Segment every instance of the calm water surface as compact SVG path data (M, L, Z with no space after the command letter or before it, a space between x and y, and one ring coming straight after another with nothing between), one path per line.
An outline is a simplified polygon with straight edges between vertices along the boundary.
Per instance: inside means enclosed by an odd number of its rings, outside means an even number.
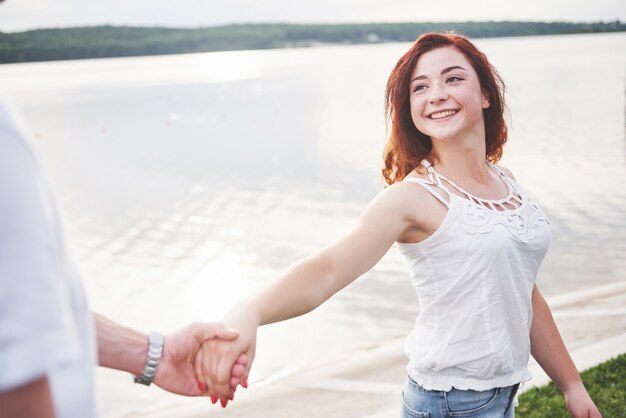
M83 272L90 300L95 309L117 320L144 330L170 330L190 320L218 320L235 302L270 282L292 262L326 245L348 231L363 208L381 189L379 171L385 134L382 105L384 87L388 73L409 44L337 46L310 49L255 51L5 65L0 66L0 92L19 106L34 131L41 156L63 208L74 253ZM553 243L537 280L547 296L626 279L626 151L625 147L626 33L477 40L477 44L486 52L507 83L512 130L502 163L511 169L533 198L544 208L552 223ZM253 380L261 381L408 334L419 308L403 261L394 249L369 273L309 316L262 329ZM145 410L148 400L157 408L187 401L129 385L127 376L103 371L99 373L104 417L119 417Z

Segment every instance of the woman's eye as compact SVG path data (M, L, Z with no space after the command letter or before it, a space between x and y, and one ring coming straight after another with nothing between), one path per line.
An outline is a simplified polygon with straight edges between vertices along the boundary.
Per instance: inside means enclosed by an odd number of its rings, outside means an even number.
M456 82L464 80L463 78L456 76L452 76L447 79L447 82Z
M418 84L420 85L415 85L412 90L414 92L422 91L422 90L426 89L427 86L423 84Z

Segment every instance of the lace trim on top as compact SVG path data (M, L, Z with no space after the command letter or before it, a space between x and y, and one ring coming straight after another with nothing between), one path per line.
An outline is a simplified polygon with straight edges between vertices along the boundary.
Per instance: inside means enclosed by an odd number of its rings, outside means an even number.
M519 242L527 243L534 238L536 225L540 221L550 222L537 205L528 198L518 186L493 164L487 162L490 169L500 176L507 187L508 193L505 198L494 200L483 199L475 196L466 191L447 178L435 171L428 161L424 160L421 164L426 167L433 184L447 192L451 199L455 197L462 201L462 210L457 211L457 217L466 232L473 234L479 233L483 234L491 231L495 225L500 224L504 225ZM462 197L450 192L444 184L444 181L453 187L468 198Z

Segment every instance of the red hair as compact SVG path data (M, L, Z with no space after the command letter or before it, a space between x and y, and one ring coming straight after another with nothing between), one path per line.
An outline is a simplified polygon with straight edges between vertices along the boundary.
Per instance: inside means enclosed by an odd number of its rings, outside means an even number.
M465 37L455 34L426 33L420 36L407 52L399 59L388 80L385 93L385 113L388 129L391 122L391 131L384 150L384 164L382 174L386 182L390 185L400 181L420 164L423 159L429 159L432 165L436 162L436 156L432 150L432 143L429 137L417 129L412 120L409 101L410 79L419 58L425 53L441 47L454 47L466 57L478 75L480 85L489 102L489 107L483 110L486 138L486 159L495 163L501 158L503 146L507 139L507 128L504 116L505 107L504 94L505 87L502 80L485 55L479 50Z

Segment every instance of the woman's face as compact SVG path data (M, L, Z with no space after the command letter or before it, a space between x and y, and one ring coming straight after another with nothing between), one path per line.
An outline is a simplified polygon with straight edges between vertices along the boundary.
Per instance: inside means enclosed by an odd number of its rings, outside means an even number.
M483 95L477 74L472 66L465 56L454 47L441 47L423 54L419 59L412 74L410 84L410 109L413 122L418 130L430 137L433 141L442 140L448 141L469 136L474 136L484 141L485 133L484 125L483 110L489 107L488 99Z

